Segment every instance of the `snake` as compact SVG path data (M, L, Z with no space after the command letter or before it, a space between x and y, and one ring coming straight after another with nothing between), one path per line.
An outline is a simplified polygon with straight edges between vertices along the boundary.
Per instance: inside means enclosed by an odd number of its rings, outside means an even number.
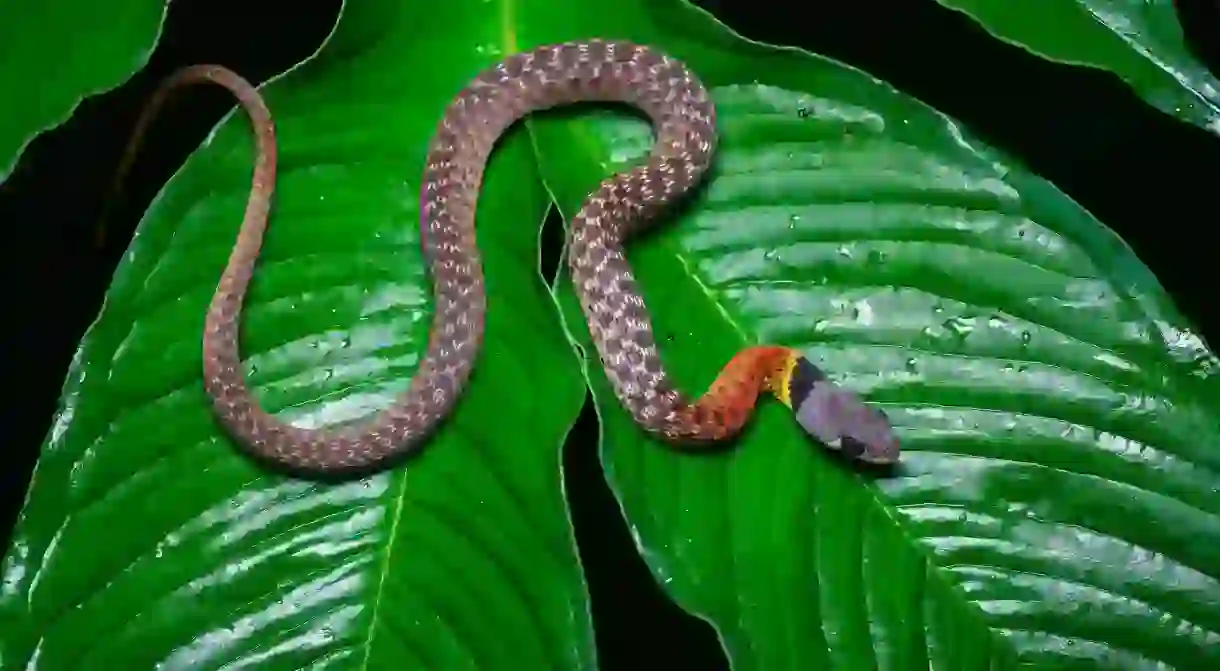
M426 349L409 384L387 407L346 425L306 429L281 420L263 409L246 381L239 353L239 322L264 237L273 193L277 158L273 117L256 87L230 69L216 65L188 65L165 79L144 108L118 174L126 171L144 132L171 91L187 84L212 82L231 91L252 122L257 150L250 193L236 239L208 307L202 335L202 382L218 424L250 455L294 471L323 474L376 470L398 458L418 452L463 396L483 344L487 296L475 225L477 201L487 160L499 138L518 120L536 111L584 101L631 105L649 117L656 138L645 161L604 179L571 218L566 235L568 268L589 332L615 397L641 431L677 448L714 446L739 435L754 413L759 398L765 391L787 407L807 436L856 462L885 465L897 462L901 448L887 413L836 382L799 350L776 344L745 345L722 368L704 393L692 399L680 391L663 364L649 312L624 250L624 241L695 190L708 171L716 145L716 111L708 89L686 64L655 47L614 39L589 39L541 46L508 55L470 80L448 104L427 147L420 191L420 244L432 286L434 309Z

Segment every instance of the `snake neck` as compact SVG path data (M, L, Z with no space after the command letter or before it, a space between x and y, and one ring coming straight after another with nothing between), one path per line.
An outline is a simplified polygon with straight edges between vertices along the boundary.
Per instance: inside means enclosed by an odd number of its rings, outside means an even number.
M738 352L723 368L704 394L694 402L678 411L667 434L674 439L701 441L719 441L733 437L741 431L752 415L760 393L768 392L790 409L806 394L820 371L796 350L784 346L763 345L749 347Z

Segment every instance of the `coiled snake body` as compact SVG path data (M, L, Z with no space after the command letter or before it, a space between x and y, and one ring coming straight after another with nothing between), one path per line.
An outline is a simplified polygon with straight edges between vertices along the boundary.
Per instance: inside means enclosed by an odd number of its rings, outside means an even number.
M655 342L649 316L622 248L623 240L697 185L709 164L715 147L715 111L706 89L684 64L652 48L619 41L591 40L546 46L510 56L477 76L448 106L428 149L421 193L421 242L434 289L435 311L426 351L407 391L375 416L355 426L315 430L291 426L263 410L246 384L238 353L238 328L243 302L263 240L277 161L272 117L256 89L236 74L219 66L193 66L177 72L157 90L141 118L119 174L126 172L142 134L170 91L183 84L212 81L232 91L252 119L258 147L252 187L241 229L207 313L203 342L204 386L220 424L251 453L291 469L324 473L375 468L392 457L416 450L453 408L465 388L482 343L486 298L475 228L476 203L486 161L501 133L531 111L579 101L612 101L633 104L649 116L657 132L656 145L644 164L604 180L570 222L569 267L593 340L616 396L640 427L672 444L707 444L729 438L743 429L761 392L767 390L792 409L800 426L821 442L865 462L891 463L900 450L886 415L833 383L799 352L782 346L748 346L730 360L704 395L690 402L669 381Z

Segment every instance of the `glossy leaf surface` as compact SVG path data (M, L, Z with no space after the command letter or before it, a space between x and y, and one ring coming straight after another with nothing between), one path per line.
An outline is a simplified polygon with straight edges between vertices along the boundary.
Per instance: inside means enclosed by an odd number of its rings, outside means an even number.
M595 359L586 363L603 422L602 457L645 558L668 593L718 627L736 669L829 668L1103 668L1214 665L1220 627L1220 556L1204 542L1219 531L1216 362L1127 248L1064 196L939 115L860 73L802 53L744 42L690 6L671 1L406 3L383 0L350 5L322 55L267 88L282 147L277 207L242 335L253 381L270 410L307 425L347 420L382 406L407 383L426 335L431 305L419 258L415 207L424 145L444 104L465 80L503 54L544 42L606 34L654 43L689 62L715 91L723 135L716 172L692 208L630 246L668 364L687 389L700 391L737 348L761 340L802 346L842 384L865 391L897 421L908 452L898 477L874 482L829 460L770 402L735 450L711 458L677 454L640 438L608 391ZM551 195L569 216L599 179L648 151L648 127L617 112L576 109L544 115L514 133L493 157L478 215L491 301L486 348L467 401L423 457L384 475L337 487L266 476L233 450L211 423L197 375L202 312L236 230L251 166L248 124L236 114L189 163L152 208L82 349L0 580L0 668L498 668L592 668L592 633L563 503L557 452L583 397L578 367L536 269L537 229ZM556 290L572 341L592 351L566 277Z
M22 150L35 135L67 119L84 96L116 86L142 66L153 48L158 28L165 11L165 3L152 0L121 0L104 3L77 2L50 3L39 0L6 0L0 8L0 77L8 102L0 116L0 182L4 181L13 169ZM121 22L111 19L122 15Z
M819 58L737 42L703 13L641 1L632 15L620 2L615 27L641 40L661 40L714 87L722 136L716 172L689 209L628 247L667 362L689 393L700 393L739 347L771 341L799 347L843 385L864 392L894 418L907 451L897 476L874 481L828 459L773 401L727 456L692 457L642 439L609 391L568 282L558 288L574 336L585 346L603 428L603 460L655 576L684 606L714 622L737 669L822 668L1059 668L1210 668L1220 661L1220 551L1204 540L1220 534L1220 438L1216 363L1147 271L1103 225L1015 161L985 147L961 127L874 80ZM567 213L597 179L648 151L648 128L626 117L608 115L567 128L538 125L544 174ZM584 155L561 152L580 137Z
M1220 81L1189 50L1172 0L974 0L936 0L942 4L969 15L995 36L1053 60L1095 67L1114 73L1129 85L1149 104L1184 121L1220 134Z
M559 479L561 446L585 397L580 377L536 265L538 232L548 205L525 132L516 132L494 155L480 203L479 231L491 306L482 360L463 404L422 456L384 474L345 484L303 482L265 473L234 449L212 421L200 379L200 337L204 312L236 234L250 182L253 155L249 121L240 112L230 117L169 184L148 212L107 296L105 308L85 339L0 576L0 668L209 668L566 669L592 666L592 629ZM268 409L305 426L349 420L382 407L406 387L426 340L433 305L418 246L418 198L424 151L445 103L493 57L484 50L501 38L495 17L472 21L483 2L350 4L322 56L265 88L277 125L280 154L276 207L243 323L243 352L253 385Z

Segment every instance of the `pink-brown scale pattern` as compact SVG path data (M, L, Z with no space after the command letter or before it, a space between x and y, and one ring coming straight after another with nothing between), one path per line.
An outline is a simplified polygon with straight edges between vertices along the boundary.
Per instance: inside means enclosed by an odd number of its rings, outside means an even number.
M228 87L251 117L259 147L252 188L242 226L207 313L203 342L203 380L219 422L252 454L293 470L325 473L376 468L388 460L417 450L439 423L450 414L466 386L482 344L487 306L481 260L475 233L475 212L485 164L499 136L520 118L534 111L579 101L610 101L632 104L649 116L657 132L656 145L644 164L604 180L574 217L569 232L569 264L576 291L605 370L618 399L642 428L674 442L707 442L730 437L748 420L759 391L780 389L792 350L771 346L745 349L727 367L705 395L694 403L685 399L668 378L655 342L648 312L623 251L623 241L696 186L708 168L716 145L715 109L704 86L684 64L652 48L620 41L593 40L545 46L510 56L481 73L457 95L445 112L427 152L421 195L421 242L434 290L435 312L425 353L409 388L386 408L356 426L314 430L291 426L263 410L244 380L238 348L238 329L243 303L263 239L274 183L276 157L274 123L257 90L236 74L218 66L196 66L179 72L158 91L139 125L122 171L126 169L141 133L171 88L190 83L213 82Z

